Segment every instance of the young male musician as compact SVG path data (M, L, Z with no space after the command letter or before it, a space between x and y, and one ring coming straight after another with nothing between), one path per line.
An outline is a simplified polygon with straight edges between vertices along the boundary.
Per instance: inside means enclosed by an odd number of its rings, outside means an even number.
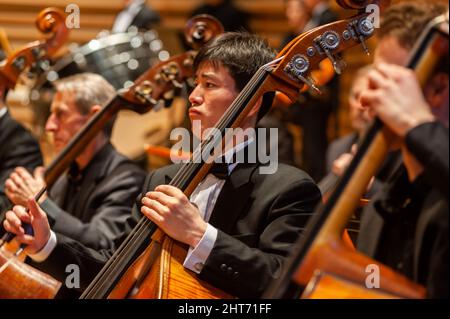
M184 262L184 266L212 285L238 297L259 297L269 282L278 276L288 253L302 231L316 204L320 202L320 192L307 174L293 167L278 164L278 170L272 174L260 173L261 163L235 162L223 167L222 174L208 174L188 198L178 189L164 184L174 176L181 165L172 165L153 172L148 178L146 194L133 209L137 219L141 211L171 237L190 246L189 252ZM191 107L189 113L191 120L201 120L201 132L214 126L258 68L275 58L273 51L258 36L242 33L226 33L209 42L198 54L196 60L196 86L190 96ZM78 263L85 280L92 277L109 255L105 250L97 252L87 249L76 242L58 236L58 242L44 263ZM19 234L19 239L29 245L28 251L34 253L46 246L51 233L42 211L31 202L32 223L35 228L35 237L24 236L20 229L20 221L31 221L19 206L10 212L7 227L12 232ZM242 123L243 128L254 128L262 101L258 101ZM241 150L255 141L248 140L227 150L232 153Z

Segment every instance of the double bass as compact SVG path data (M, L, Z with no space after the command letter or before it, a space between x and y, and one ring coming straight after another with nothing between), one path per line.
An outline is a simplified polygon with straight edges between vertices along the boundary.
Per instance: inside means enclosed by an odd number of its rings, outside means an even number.
M44 39L30 43L23 48L13 53L4 61L0 64L0 82L5 89L13 89L23 73L27 73L30 76L44 72L48 66L52 58L67 40L68 36L68 30L65 24L65 15L59 10L55 8L47 8L40 12L36 20L36 27L43 33L49 35ZM24 247L13 254L3 246L0 250L0 298L53 298L56 294L61 284L53 278L23 263L17 258Z
M386 266L360 253L346 249L339 236L359 203L359 198L363 195L370 180L385 159L388 151L392 133L384 127L380 120L376 119L364 138L353 160L325 205L321 206L307 225L307 232L297 243L281 276L268 287L264 297L269 298L284 298L301 296L307 298L424 298L426 293L425 288ZM433 73L440 60L448 57L448 42L449 26L448 13L432 20L423 32L412 51L407 67L414 70L422 87ZM367 265L374 265L378 268L380 289L370 289L366 287Z
M316 85L311 78L311 71L318 68L321 61L328 57L337 70L339 66L339 55L347 48L363 44L374 32L374 28L367 19L368 13L360 13L353 17L317 28L300 35L286 46L278 55L276 59L260 68L230 106L216 125L221 134L214 134L207 137L193 153L189 162L184 164L169 184L181 189L188 197L209 170L213 161L201 160L210 158L210 151L222 143L226 129L238 127L256 102L278 90L293 100L305 85L315 89ZM187 250L186 245L177 242L166 235L144 216L80 297L84 299L124 298L231 298L231 295L198 279L196 275L182 266Z

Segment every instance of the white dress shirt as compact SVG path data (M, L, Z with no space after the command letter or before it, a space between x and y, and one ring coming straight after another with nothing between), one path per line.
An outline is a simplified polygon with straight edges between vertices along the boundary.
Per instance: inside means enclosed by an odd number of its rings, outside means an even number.
M220 179L212 174L208 174L202 182L198 184L198 185L190 196L190 201L196 204L203 219L208 222L210 218L218 197L225 183L225 179ZM218 230L208 223L207 228L204 235L195 248L190 247L183 266L197 273L200 273L206 260L214 246L217 236ZM234 148L226 152L224 156L227 161L231 160L234 153L244 148L250 141L246 141L238 145ZM228 176L229 176L237 164L237 162L228 165Z

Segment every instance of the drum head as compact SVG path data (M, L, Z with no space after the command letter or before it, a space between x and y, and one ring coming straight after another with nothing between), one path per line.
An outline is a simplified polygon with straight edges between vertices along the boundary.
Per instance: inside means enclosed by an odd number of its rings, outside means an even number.
M129 86L140 75L153 65L169 58L169 53L163 48L163 44L156 31L151 30L144 33L138 32L131 32L108 35L90 41L86 44L80 47L72 47L69 53L57 61L53 67L45 73L38 79L34 88L38 90L42 88L50 87L53 81L78 73L85 72L90 72L100 74L112 85L117 89Z

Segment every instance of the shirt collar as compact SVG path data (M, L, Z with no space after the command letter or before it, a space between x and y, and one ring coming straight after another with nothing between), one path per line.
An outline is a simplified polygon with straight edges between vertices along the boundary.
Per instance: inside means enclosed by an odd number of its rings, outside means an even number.
M251 143L255 140L253 136L250 136L248 139L238 144L231 149L225 152L222 158L224 158L225 162L229 164L228 167L228 175L230 175L233 170L237 165L239 162L239 157L237 157L236 162L233 162L234 157L233 155L241 151Z
M242 150L254 141L254 137L251 137L246 140L238 144L224 153L223 157L227 163L232 164L233 156L236 152L237 153Z

